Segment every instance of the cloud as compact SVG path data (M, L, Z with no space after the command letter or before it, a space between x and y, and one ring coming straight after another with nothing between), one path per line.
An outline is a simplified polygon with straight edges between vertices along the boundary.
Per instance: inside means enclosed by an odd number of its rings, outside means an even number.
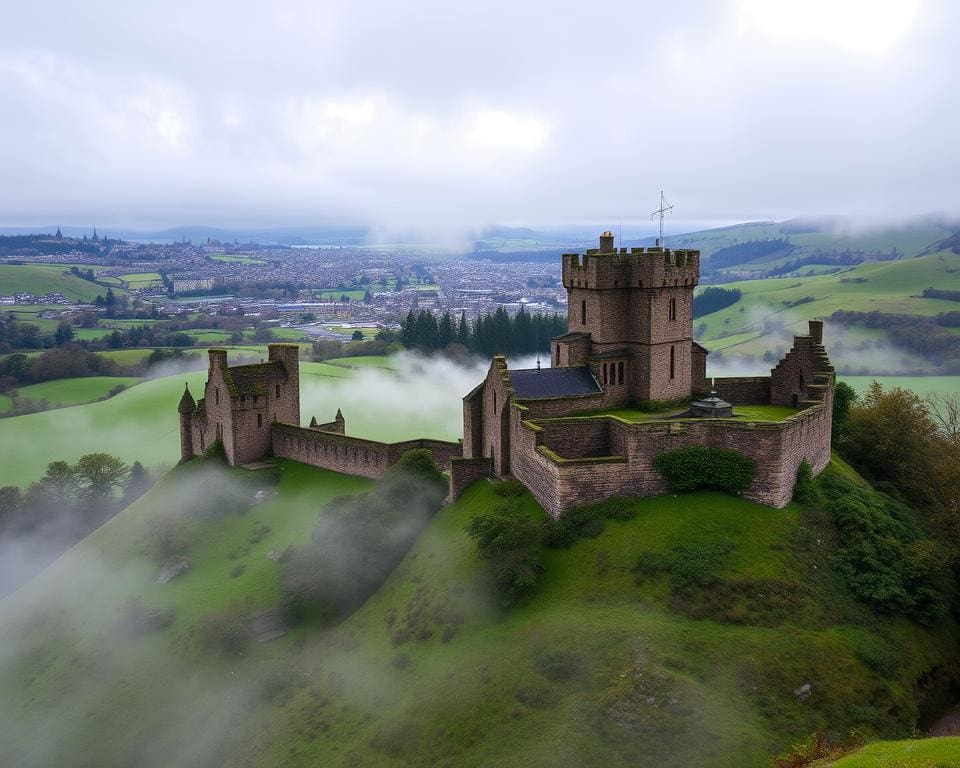
M201 221L216 225L270 225L349 220L393 227L465 227L494 222L624 221L627 237L653 232L646 215L662 186L677 205L675 228L691 220L738 220L829 213L879 216L956 208L960 190L952 165L959 71L945 60L960 25L960 10L943 0L897 3L739 2L553 4L493 2L474 9L427 0L407 4L288 1L270 7L249 3L77 4L40 0L16 5L5 16L6 45L0 55L0 96L5 106L0 153L6 181L0 196L5 224L76 223L143 227Z

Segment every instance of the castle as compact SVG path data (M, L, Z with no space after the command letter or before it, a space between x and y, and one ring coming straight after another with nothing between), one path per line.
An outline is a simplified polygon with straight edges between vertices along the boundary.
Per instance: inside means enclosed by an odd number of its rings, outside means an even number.
M604 232L597 249L563 255L562 280L568 294L568 332L552 340L551 367L511 371L502 355L494 358L484 380L464 398L464 436L461 443L424 439L387 443L347 436L340 410L333 422L300 426L298 345L271 344L268 362L229 367L225 349L209 349L209 370L203 398L196 402L187 388L179 404L182 459L188 460L219 440L230 465L254 464L270 455L350 474L379 478L407 449L426 448L449 473L453 500L471 483L486 476L513 477L524 483L544 508L555 518L571 507L619 496L643 496L668 492L666 480L653 465L658 454L691 445L733 449L753 459L756 469L745 497L778 508L790 502L799 465L806 460L816 475L830 461L834 370L822 345L822 322L810 321L808 334L795 337L793 347L767 377L706 378L707 350L693 341L693 294L699 279L699 251L655 248L616 248L612 233ZM765 416L737 415L738 405L748 414L758 412L757 406L781 406ZM691 403L692 396L710 396Z
M453 498L475 479L484 475L512 476L524 483L547 511L555 517L571 507L619 496L643 496L667 492L668 485L653 463L659 453L695 445L733 449L753 459L757 468L745 497L779 508L790 502L799 464L805 459L818 474L830 461L834 370L822 345L822 322L810 321L808 335L795 337L793 347L767 377L706 379L707 350L693 341L693 293L699 279L699 251L615 247L613 234L604 232L596 250L562 256L562 280L568 294L568 332L552 340L551 367L511 371L504 357L494 357L485 380L464 398L463 458L453 459L451 473ZM735 415L737 405L784 406L780 420L764 420ZM690 397L709 393L715 396L689 407Z

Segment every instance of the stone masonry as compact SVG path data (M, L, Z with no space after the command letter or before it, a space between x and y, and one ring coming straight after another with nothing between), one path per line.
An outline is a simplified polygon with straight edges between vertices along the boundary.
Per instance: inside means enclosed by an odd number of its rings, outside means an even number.
M659 453L694 445L737 450L755 461L757 471L745 497L779 508L790 502L798 466L806 459L817 474L830 462L834 370L822 345L822 321L810 321L808 334L795 337L793 347L767 377L707 379L706 349L692 341L692 298L699 276L699 252L651 248L615 249L610 232L601 235L600 248L563 256L563 281L568 293L568 333L553 339L551 369L510 370L504 357L495 357L484 380L464 398L463 457L451 461L451 493L455 499L469 483L487 474L518 479L526 484L543 507L555 517L571 507L619 496L643 496L667 492L667 483L652 464ZM654 402L680 402L713 389L729 403L785 405L799 409L793 416L773 423L739 418L664 418L632 423L601 411L628 405L646 406Z
M314 418L308 427L300 427L299 348L297 344L270 344L268 362L228 367L226 349L210 349L208 375L203 398L195 402L187 387L179 404L182 461L204 453L218 439L231 466L252 463L271 456L291 459L310 465L348 474L379 478L408 450L422 448L430 450L440 467L448 467L452 457L462 455L462 444L436 440L420 439L394 443L386 443L347 436L344 417L339 409L333 422L321 424Z

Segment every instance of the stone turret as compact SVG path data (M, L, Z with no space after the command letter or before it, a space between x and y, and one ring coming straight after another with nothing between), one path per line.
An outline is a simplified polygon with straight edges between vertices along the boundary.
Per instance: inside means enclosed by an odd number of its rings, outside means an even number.
M188 384L185 384L185 389L178 406L178 410L180 417L181 461L189 461L193 456L193 433L192 426L193 415L196 409L196 403L189 390Z

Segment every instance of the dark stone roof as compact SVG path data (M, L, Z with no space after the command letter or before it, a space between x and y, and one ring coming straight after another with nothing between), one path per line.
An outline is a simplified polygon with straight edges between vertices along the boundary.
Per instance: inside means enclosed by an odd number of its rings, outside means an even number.
M621 358L629 356L629 350L625 348L616 349L610 350L600 353L589 355L589 359L594 360L599 360L615 358Z
M586 366L571 368L550 368L513 370L509 372L510 382L517 398L542 398L594 394L600 394L602 390Z
M588 332L578 331L572 331L553 337L553 340L564 341L571 341L591 336Z
M250 396L265 396L269 385L277 383L285 383L287 379L287 374L283 365L275 360L270 362L237 366L228 368L225 372L225 379L227 383L232 397L241 395Z
M709 350L704 347L695 341L692 341L692 346L699 349L704 352L704 353L709 354Z
M196 404L189 390L188 386L185 385L185 389L178 406L179 413L184 414L190 414L194 412L196 408Z

